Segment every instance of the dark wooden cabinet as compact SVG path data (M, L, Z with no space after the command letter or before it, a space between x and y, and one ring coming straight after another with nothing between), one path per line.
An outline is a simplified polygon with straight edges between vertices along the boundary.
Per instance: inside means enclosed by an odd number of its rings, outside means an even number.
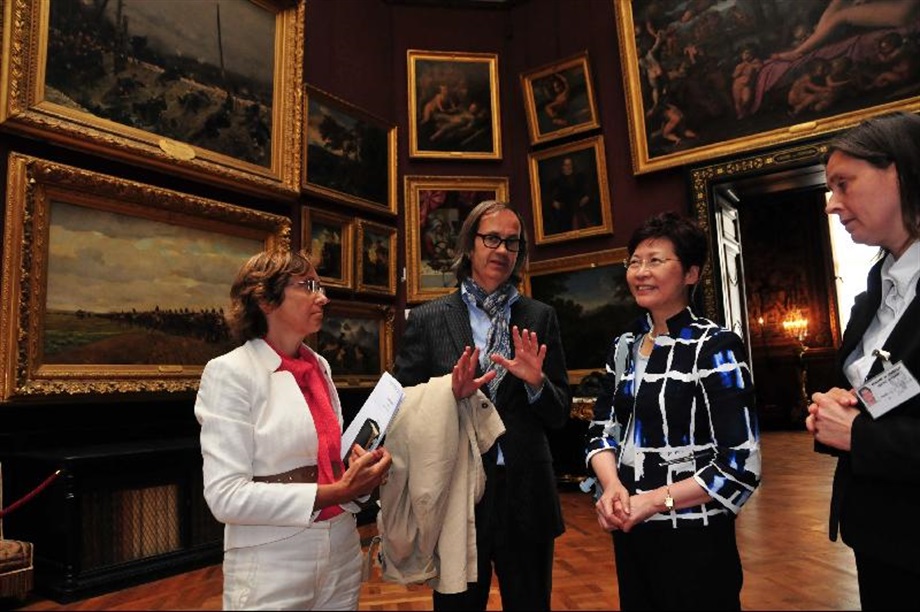
M197 437L112 444L63 447L14 453L2 457L7 499L16 499L57 469L62 473L49 487L4 521L6 535L35 544L35 590L62 603L216 562L221 559L223 526L213 518L203 499L200 450Z

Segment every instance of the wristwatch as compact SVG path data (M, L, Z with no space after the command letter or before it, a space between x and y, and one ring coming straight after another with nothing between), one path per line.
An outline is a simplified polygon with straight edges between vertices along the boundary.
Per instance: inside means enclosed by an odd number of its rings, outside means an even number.
M666 485L666 495L664 500L664 504L667 511L671 512L675 510L675 501L670 492L670 489L668 485Z

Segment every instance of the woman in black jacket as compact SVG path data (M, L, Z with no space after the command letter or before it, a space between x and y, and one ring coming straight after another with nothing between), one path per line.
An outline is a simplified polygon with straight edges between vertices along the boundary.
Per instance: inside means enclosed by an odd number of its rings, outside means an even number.
M826 166L828 186L832 193L825 212L837 215L855 242L880 247L880 259L869 273L867 291L857 297L839 352L839 386L813 396L805 426L815 436L817 450L838 455L830 512L830 538L836 541L838 526L845 543L854 549L862 609L917 609L916 585L920 582L920 521L915 520L920 501L920 332L920 302L916 298L920 276L920 117L906 113L895 113L872 118L831 141Z

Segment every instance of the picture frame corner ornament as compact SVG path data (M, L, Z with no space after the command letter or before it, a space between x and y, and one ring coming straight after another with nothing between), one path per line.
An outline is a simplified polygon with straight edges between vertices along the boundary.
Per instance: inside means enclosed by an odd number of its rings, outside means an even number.
M181 142L166 138L160 138L157 144L159 148L165 153L171 157L185 161L189 161L194 159L198 156L193 146Z

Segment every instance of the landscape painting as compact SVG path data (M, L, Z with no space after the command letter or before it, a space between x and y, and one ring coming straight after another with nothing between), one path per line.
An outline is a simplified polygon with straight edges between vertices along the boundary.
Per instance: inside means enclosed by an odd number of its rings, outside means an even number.
M263 249L290 248L290 219L18 154L11 154L9 163L7 221L4 227L2 285L10 297L0 309L0 401L28 396L102 394L118 392L174 392L194 390L206 362L236 346L224 321L232 283L242 263Z
M395 215L397 211L396 186L396 126L376 117L353 105L311 86L306 86L306 116L304 165L304 188L311 192L366 209Z
M47 284L42 350L44 364L112 364L127 365L154 364L199 365L235 347L224 320L230 284L241 264L264 247L261 240L238 236L214 236L214 232L55 201L51 203Z
M552 306L557 313L571 383L576 384L588 373L604 370L607 354L615 338L628 329L642 312L632 296L626 283L623 260L626 255L626 248L531 263L525 282L525 292L532 297Z

